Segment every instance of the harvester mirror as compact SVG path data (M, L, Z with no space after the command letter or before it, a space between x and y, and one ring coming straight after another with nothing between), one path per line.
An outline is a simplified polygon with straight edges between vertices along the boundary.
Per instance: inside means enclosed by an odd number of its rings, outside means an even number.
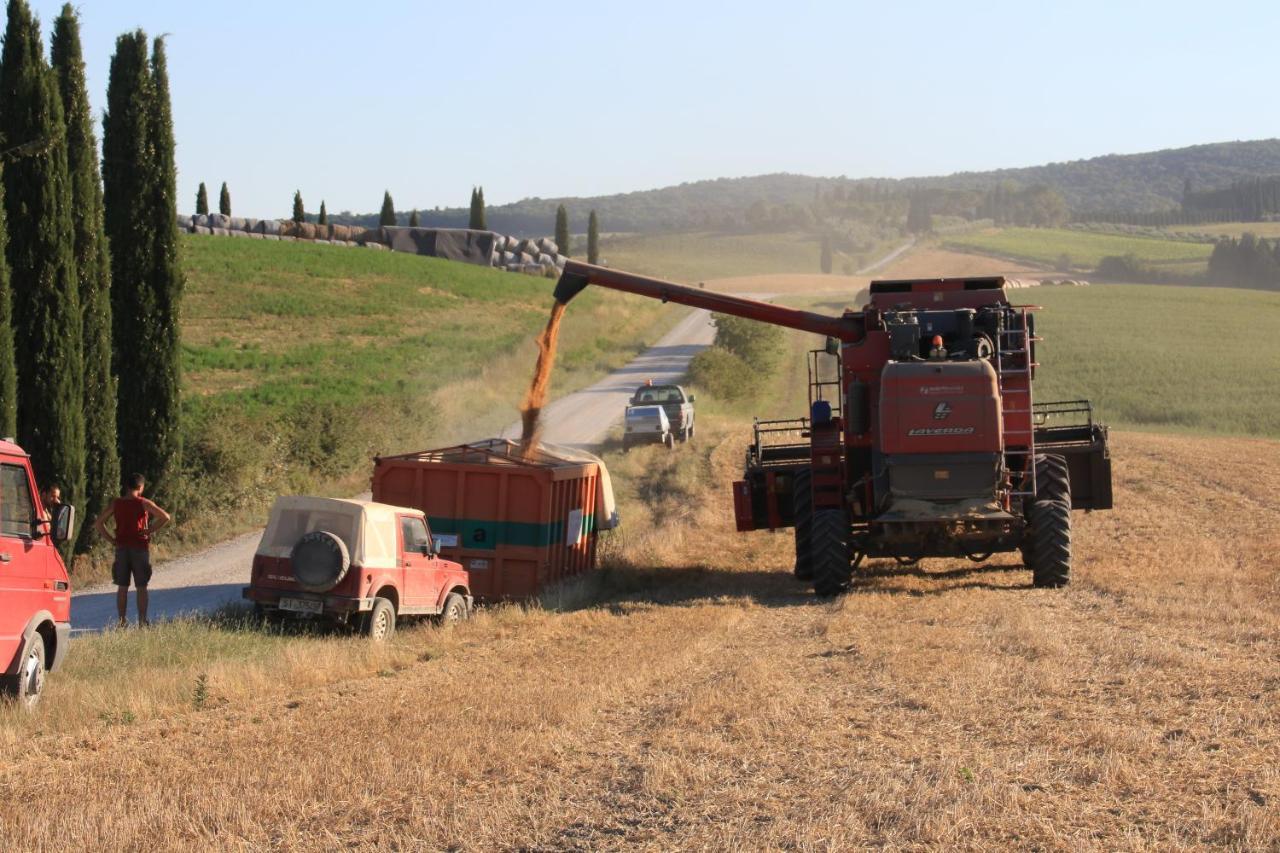
M690 394L688 397L688 401L691 403L696 402L696 395Z
M838 339L832 336L827 336L825 344L825 352L830 355L838 355L840 348L840 343Z
M442 552L442 544L439 539L433 538L427 547L431 556L437 556Z

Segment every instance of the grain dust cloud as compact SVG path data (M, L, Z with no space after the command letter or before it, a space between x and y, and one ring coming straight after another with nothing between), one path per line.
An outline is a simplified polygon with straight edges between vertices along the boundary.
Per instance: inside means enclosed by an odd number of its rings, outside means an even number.
M540 414L545 405L556 353L559 328L567 303L556 300L553 306L546 326L537 342L539 351L534 374L520 407L522 425L521 452L527 456L537 445L541 429Z

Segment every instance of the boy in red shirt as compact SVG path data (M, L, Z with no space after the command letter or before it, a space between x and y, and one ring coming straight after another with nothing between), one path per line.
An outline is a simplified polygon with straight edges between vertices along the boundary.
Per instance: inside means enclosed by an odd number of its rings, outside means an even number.
M113 567L113 580L117 587L117 609L121 626L127 625L127 596L131 578L136 590L136 600L139 626L147 626L148 591L147 587L152 574L149 549L151 535L171 522L171 516L151 500L142 496L146 481L141 474L132 474L126 479L124 494L113 501L95 521L95 529L116 547L115 561ZM115 529L114 535L106 529L107 518L113 518Z

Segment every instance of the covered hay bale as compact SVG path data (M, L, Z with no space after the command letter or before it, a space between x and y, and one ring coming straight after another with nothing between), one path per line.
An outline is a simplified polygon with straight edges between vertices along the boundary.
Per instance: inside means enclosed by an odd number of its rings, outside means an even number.
M177 224L179 229L183 230L190 231L193 225L193 217L188 215L179 215L177 218Z
M248 232L256 232L259 220L251 218L247 218L243 221L245 222L244 230Z
M366 248L385 251L387 247L381 243L372 241L363 244Z
M554 266L554 260L553 255L543 252L536 257L536 262L541 266Z
M307 223L298 223L295 234L300 239L315 240L317 236L317 229L314 223L305 222Z
M316 224L315 227L316 235L315 239L325 241L332 239L332 226L325 224Z
M227 228L231 230L243 231L247 230L247 220L241 217L229 217L227 221Z
M261 235L264 240L271 241L278 241L282 238L277 234L265 233Z
M211 229L207 226L201 225L197 225L192 227L192 232L196 234L200 234L207 235L211 234Z
M351 227L346 225L336 224L331 227L331 232L333 239L337 239L346 241L351 239Z
M213 227L209 230L213 235L220 236L229 236L231 232L227 229L222 227Z
M546 254L553 255L558 254L559 248L555 241L551 238L547 237L543 237L538 240L538 245L542 252Z
M265 235L279 235L281 230L281 224L279 220L261 220L256 223L254 230Z
M209 218L207 214L199 214L192 217L192 227L209 227Z
M209 227L215 228L228 229L231 217L225 215L220 213L216 214L211 213L208 216Z
M555 263L558 268L563 268L568 259L568 257L562 254L556 254L554 259Z
M280 236L297 237L299 223L292 220L280 220L278 232Z

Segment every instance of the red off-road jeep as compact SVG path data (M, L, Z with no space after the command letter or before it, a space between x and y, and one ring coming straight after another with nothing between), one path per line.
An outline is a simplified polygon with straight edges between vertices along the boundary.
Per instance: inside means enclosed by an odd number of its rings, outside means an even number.
M67 570L55 543L69 539L74 527L75 509L67 503L54 508L50 517L40 500L27 454L14 443L0 439L0 665L4 666L0 681L5 694L30 707L38 701L44 686L46 673L57 668L65 656L70 635L70 587Z
M441 558L422 511L372 502L300 496L278 497L253 561L251 582L242 595L255 603L255 608L266 617L293 616L324 618L343 624L353 623L375 640L384 640L393 633L398 616L434 616L444 623L468 618L473 604L468 573L457 563Z

